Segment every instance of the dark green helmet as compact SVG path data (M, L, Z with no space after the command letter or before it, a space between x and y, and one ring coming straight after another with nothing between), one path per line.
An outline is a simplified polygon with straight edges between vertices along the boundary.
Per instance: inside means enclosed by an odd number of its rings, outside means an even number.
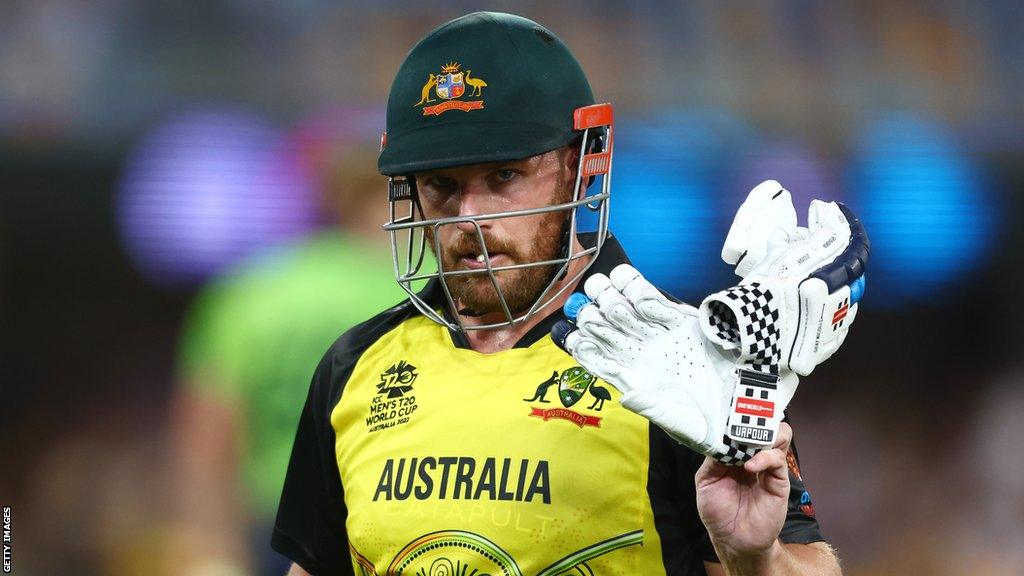
M388 102L386 142L377 164L381 173L390 176L410 174L429 169L526 158L567 145L583 132L574 130L573 118L575 109L595 103L591 88L577 60L560 40L546 28L526 18L502 13L478 12L452 20L431 32L410 51L394 79Z

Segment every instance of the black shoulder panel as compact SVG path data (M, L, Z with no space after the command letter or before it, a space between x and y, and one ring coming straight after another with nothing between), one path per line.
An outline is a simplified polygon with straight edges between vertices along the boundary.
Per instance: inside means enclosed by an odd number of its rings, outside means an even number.
M386 311L350 329L335 341L320 361L313 376L306 402L301 414L283 489L271 542L273 548L316 576L353 576L345 531L346 507L334 449L336 438L329 418L359 358L375 341L415 313L415 309L408 301Z
M380 338L406 320L418 314L416 308L407 300L351 328L339 337L328 350L321 362L321 368L329 369L330 377L328 381L331 390L318 390L316 396L324 402L320 407L326 411L323 415L327 418L327 426L330 427L329 420L330 414L341 395L355 365L363 353Z

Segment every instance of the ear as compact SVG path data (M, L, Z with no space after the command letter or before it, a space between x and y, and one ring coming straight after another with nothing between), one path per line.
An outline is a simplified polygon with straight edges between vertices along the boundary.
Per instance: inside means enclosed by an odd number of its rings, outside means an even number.
M575 172L578 167L579 157L579 146L574 143L563 148L560 157L562 162L562 166L568 170L575 179Z
M561 149L560 148L559 159L561 163L562 173L566 176L565 184L571 192L570 199L577 199L581 194L585 194L585 190L589 186L589 182L584 181L581 185L582 192L572 190L577 174L579 168L580 152L579 142L574 142Z
M558 156L561 172L565 178L565 185L571 187L575 181L577 173L580 154L578 145L574 143L560 149Z

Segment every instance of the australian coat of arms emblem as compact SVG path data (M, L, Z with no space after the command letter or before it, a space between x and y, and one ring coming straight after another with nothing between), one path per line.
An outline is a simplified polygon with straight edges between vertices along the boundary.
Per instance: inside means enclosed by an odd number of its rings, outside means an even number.
M451 62L442 66L440 74L430 73L426 82L421 89L421 99L413 106L423 106L423 116L438 115L449 110L460 110L466 112L484 107L482 96L483 89L489 85L483 79L472 77L472 68L461 72L461 65L456 62ZM481 98L477 100L460 100L464 96L471 98ZM438 104L427 106L427 104L441 100Z

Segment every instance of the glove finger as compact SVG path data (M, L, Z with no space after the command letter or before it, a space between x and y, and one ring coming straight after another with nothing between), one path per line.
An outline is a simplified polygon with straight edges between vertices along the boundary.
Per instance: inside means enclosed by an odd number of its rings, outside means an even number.
M808 229L812 234L823 228L828 228L837 231L849 230L849 223L836 202L827 202L819 200L812 200L809 206L808 213Z
M577 314L576 321L576 325L580 327L597 324L610 325L601 308L592 302L580 308Z
M747 271L765 258L766 240L777 229L788 231L796 227L796 215L790 194L776 180L767 180L752 189L747 198L739 208L723 245L722 257L725 262L731 264L738 264L737 273L744 276L740 269Z
M635 366L638 358L642 352L644 347L643 343L612 326L594 323L582 325L580 329L588 336L601 343L605 349L615 356L625 366Z
M651 298L644 298L633 304L640 316L648 320L662 325L669 329L671 329L681 326L687 319L686 315L669 303L661 299Z
M643 339L650 338L665 331L661 326L648 323L641 319L627 300L611 282L609 278L602 274L596 274L589 278L585 284L585 290L598 306L606 319L610 324L625 333Z
M770 201L772 195L781 187L776 181L768 180L753 188L737 211L726 237L722 252L722 258L726 263L735 265L746 252L750 231L762 207Z
M600 273L596 273L589 277L584 284L584 293L593 301L597 301L598 299L604 291L612 287L610 279L607 275Z
M812 231L806 242L812 249L819 262L823 260L830 261L843 252L849 244L850 236L850 229L848 225L842 224L830 217L822 217L822 224L816 231ZM838 215L845 223L845 218L839 210L838 206L832 203L828 211Z
M613 286L618 289L642 319L659 324L667 328L672 328L680 325L690 318L696 317L696 310L690 307L673 303L648 281L634 268L627 264L622 264L612 270L610 277Z
M735 273L743 278L770 257L774 244L788 244L796 232L797 220L790 193L773 180L767 182L775 184L770 200L763 206L756 216L749 232L745 247L745 254L737 264Z
M852 302L858 302L863 293L865 269L869 261L870 253L870 241L862 223L846 206L837 203L838 208L845 218L847 224L843 229L849 229L848 244L840 255L813 272L812 276L819 278L827 284L830 291L834 291L845 285L851 285L851 289L856 292Z
M794 228L788 231L776 227L760 240L761 244L758 254L752 257L748 255L736 268L736 274L745 279L750 277L768 275L777 260L794 246L807 239L808 235L807 230Z
M845 250L849 243L849 227L844 230L831 225L827 226L822 225L810 229L810 236L804 241L794 244L777 260L770 265L768 276L778 278L789 278L806 276L826 262L830 262Z
M624 392L630 388L623 385L622 380L619 376L624 370L623 366L606 351L602 347L598 342L580 330L575 330L566 337L566 347L577 361L592 374L614 385L620 392Z
M624 333L611 324L606 317L603 310L592 303L581 308L577 316L576 325L583 335L599 344L607 355L617 360L623 365L633 365L642 348L642 344L634 338Z

